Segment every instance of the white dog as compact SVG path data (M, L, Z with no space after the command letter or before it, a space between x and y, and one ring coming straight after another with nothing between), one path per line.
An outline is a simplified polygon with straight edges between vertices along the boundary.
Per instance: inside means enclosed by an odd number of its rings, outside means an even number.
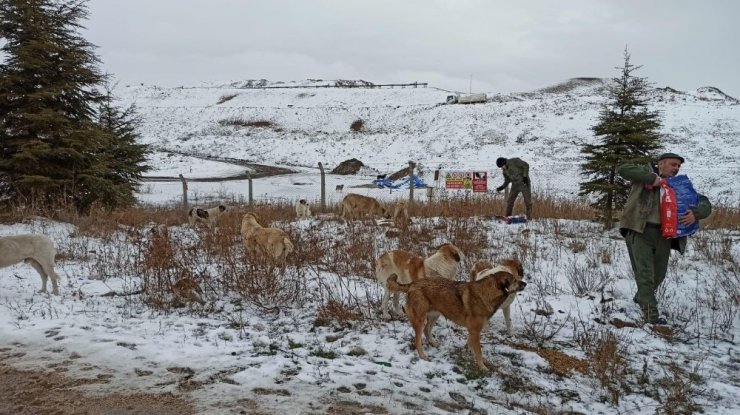
M380 256L376 261L376 279L385 289L381 304L382 318L390 319L389 304L392 298L392 309L396 314L401 315L401 308L399 302L400 293L396 292L392 293L388 288L388 279L395 274L398 282L406 284L428 277L441 277L454 280L463 256L461 250L453 244L445 243L437 248L436 252L427 258L402 250L389 251Z
M52 293L58 296L59 292L58 284L59 278L54 269L55 257L56 251L52 242L47 236L38 234L26 234L12 236L0 237L0 268L10 266L22 262L24 262L32 266L41 276L42 284L40 292L47 292L47 280L50 276L52 284Z
M301 199L296 202L295 207L296 213L298 218L311 216L311 212L310 207L305 199Z
M209 226L215 224L217 218L226 211L226 207L224 205L220 205L215 207L207 209L193 208L188 212L188 220L190 225L193 226L195 223L200 222L204 223Z

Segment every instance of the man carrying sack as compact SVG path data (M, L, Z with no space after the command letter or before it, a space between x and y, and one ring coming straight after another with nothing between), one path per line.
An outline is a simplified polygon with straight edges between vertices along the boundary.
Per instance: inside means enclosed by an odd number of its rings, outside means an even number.
M676 177L684 161L683 157L673 153L664 153L659 157L657 167L646 165L628 164L620 165L617 171L620 176L632 184L631 190L624 207L620 225L620 232L625 239L637 287L637 292L633 299L640 307L646 322L654 324L667 324L665 318L660 315L655 294L658 288L665 278L671 249L678 250L682 255L685 251L688 235L698 229L698 221L707 218L711 213L711 204L706 197L695 192L687 176ZM677 202L677 194L681 196Z

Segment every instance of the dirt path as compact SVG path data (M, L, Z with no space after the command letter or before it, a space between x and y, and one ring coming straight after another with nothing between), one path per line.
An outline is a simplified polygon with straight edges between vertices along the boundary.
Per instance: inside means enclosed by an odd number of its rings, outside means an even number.
M180 155L197 158L204 160L222 162L247 167L253 170L252 174L245 173L230 176L199 178L188 178L188 182L217 182L237 180L247 180L250 176L253 179L278 175L289 174L295 173L295 171L286 168L274 166L259 164L244 160L231 158L206 157L201 155L172 151L167 152ZM175 176L145 176L141 181L148 182L159 182L180 181L180 178Z
M159 394L136 393L130 394L113 393L100 395L86 394L75 388L84 385L106 383L110 380L103 376L73 379L48 371L30 370L17 370L0 362L0 415L35 415L100 414L133 415L137 414L188 415L197 413L189 400L169 393Z

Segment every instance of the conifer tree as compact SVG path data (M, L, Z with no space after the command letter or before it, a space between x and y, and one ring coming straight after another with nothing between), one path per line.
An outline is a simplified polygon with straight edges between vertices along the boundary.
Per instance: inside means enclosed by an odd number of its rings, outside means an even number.
M581 175L587 179L580 184L580 195L593 197L592 205L599 213L600 218L608 230L615 222L615 211L623 206L629 193L629 183L618 176L616 172L618 166L624 162L649 163L653 154L660 146L660 136L658 132L660 125L660 117L658 112L650 111L647 106L649 84L645 78L637 77L633 73L641 67L630 64L630 55L625 47L624 56L624 66L618 69L621 73L619 77L613 78L607 87L609 101L601 109L598 123L591 128L598 140L596 144L585 144L580 151L585 155L585 161L581 166Z
M84 211L97 200L113 208L122 202L129 203L132 199L131 190L115 182L119 168L110 152L117 148L118 138L113 131L100 125L97 109L107 98L98 91L107 79L98 68L99 60L93 51L94 47L77 33L88 14L85 0L0 0L0 37L4 43L0 49L4 61L0 65L0 199L37 207L72 206Z
M149 152L149 146L137 143L138 136L137 129L140 124L140 119L133 104L123 110L116 106L111 86L106 84L104 98L99 107L99 124L108 137L106 141L107 147L101 151L99 162L104 162L109 171L102 176L113 185L105 195L100 198L105 206L129 206L135 202L134 192L138 189L142 176L150 168L146 163L146 156Z

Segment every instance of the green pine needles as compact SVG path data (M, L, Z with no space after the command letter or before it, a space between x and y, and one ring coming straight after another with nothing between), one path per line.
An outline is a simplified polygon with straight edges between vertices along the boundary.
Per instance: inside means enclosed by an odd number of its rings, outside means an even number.
M0 0L0 36L4 42L1 51L5 59L0 65L0 202L30 208L74 207L83 213L96 203L109 208L125 207L135 203L134 194L142 175L148 168L145 164L147 147L136 143L136 120L134 109L121 110L115 107L108 86L108 77L98 70L99 60L93 51L95 47L78 34L82 21L88 17L86 2L78 0Z
M661 147L659 130L660 126L660 116L658 112L647 110L647 96L649 85L646 79L634 76L633 72L641 67L630 64L630 55L625 48L624 55L624 66L617 69L621 71L621 75L612 79L607 88L610 101L600 110L599 121L592 129L598 140L596 144L585 144L580 151L585 155L585 161L581 167L581 175L587 179L580 184L580 195L590 197L600 219L608 230L613 227L615 220L615 212L623 206L629 193L629 184L618 176L616 172L619 165L627 162L650 163L651 155Z

